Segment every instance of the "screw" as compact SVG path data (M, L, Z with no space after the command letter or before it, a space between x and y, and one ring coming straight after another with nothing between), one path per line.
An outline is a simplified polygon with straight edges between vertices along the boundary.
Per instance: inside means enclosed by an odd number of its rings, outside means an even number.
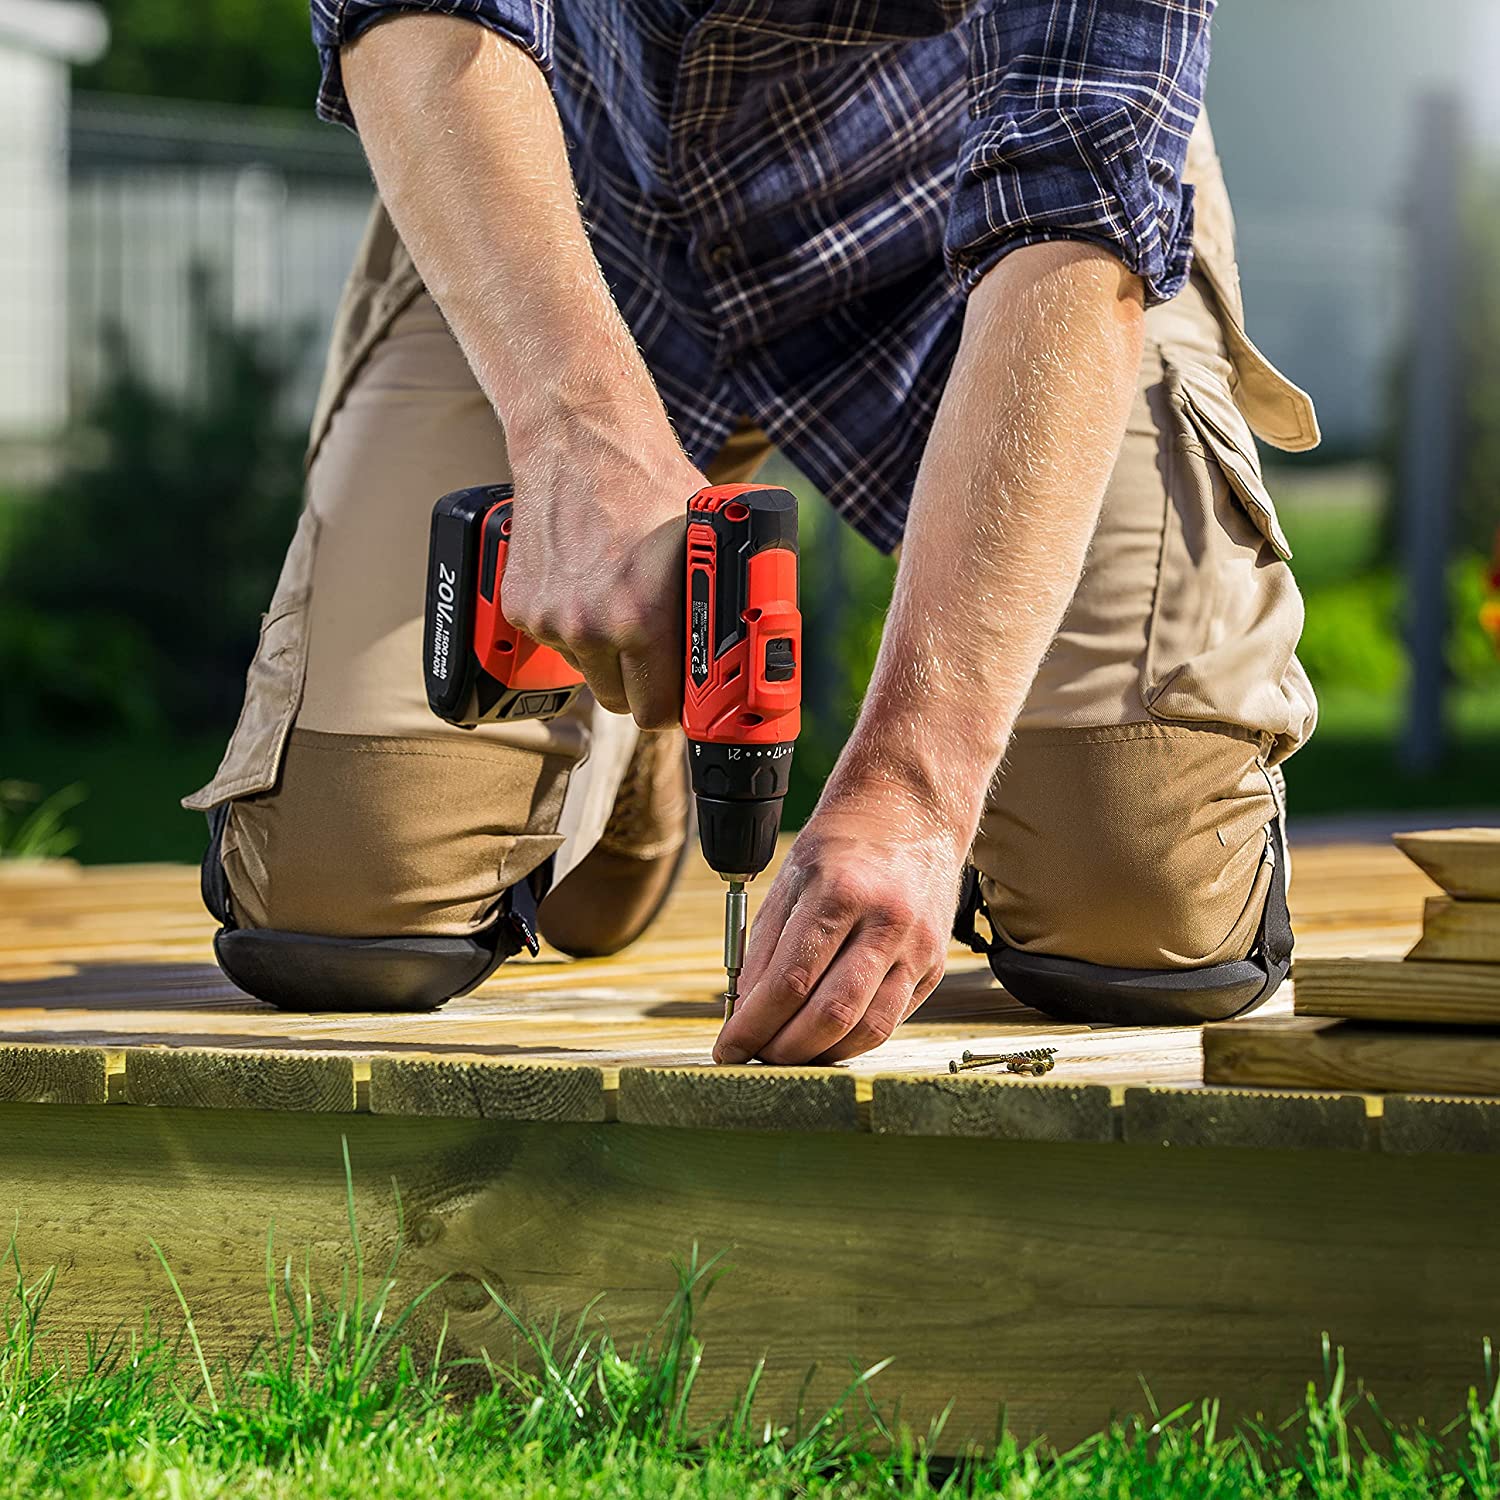
M1052 1070L1057 1049L1051 1046L1000 1054L977 1054L965 1048L960 1060L950 1060L949 1071L955 1074L988 1066L1005 1065L1010 1072L1023 1075L1040 1076Z

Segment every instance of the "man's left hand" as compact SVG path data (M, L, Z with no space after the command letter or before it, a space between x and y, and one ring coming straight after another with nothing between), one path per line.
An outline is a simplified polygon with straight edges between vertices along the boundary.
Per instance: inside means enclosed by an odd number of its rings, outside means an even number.
M828 790L770 886L750 934L738 1006L721 1031L713 1054L719 1063L743 1063L755 1057L774 1064L832 1063L880 1046L927 997L942 976L969 833L960 833L902 786L879 779Z

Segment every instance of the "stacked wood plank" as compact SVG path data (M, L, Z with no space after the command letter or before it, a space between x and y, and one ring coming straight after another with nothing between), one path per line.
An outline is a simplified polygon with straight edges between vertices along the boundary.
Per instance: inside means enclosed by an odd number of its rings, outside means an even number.
M1404 957L1301 958L1294 967L1294 1015L1256 1018L1208 1029L1204 1038L1204 1083L1240 1086L1334 1088L1433 1094L1500 1095L1500 828L1470 828L1396 835L1395 843L1440 889L1426 898L1421 937Z

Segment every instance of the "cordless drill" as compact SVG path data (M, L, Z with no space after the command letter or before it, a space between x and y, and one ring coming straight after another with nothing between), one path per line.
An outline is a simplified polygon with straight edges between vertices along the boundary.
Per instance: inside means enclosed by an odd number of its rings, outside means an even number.
M702 849L708 864L727 882L724 943L726 1016L734 1012L744 952L748 882L765 868L774 854L800 719L802 645L798 593L797 511L795 497L783 488L753 485L729 485L702 489L689 501L686 558L686 649L683 716Z
M746 883L766 867L774 854L796 736L800 729L801 631L798 596L796 500L786 489L757 485L728 485L702 489L688 501L685 558L686 615L683 713L702 850L708 863L727 883L725 914L726 1013L733 1012L743 960L746 919ZM439 499L432 516L425 610L424 669L429 705L439 717L458 725L554 717L570 706L584 680L557 652L523 636L504 617L500 595L513 522L513 491L507 484L466 488Z

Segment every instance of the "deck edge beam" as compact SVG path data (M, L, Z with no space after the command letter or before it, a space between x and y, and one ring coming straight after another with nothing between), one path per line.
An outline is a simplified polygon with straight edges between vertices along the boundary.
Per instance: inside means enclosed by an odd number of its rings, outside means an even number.
M357 1105L353 1060L348 1054L281 1050L135 1047L124 1049L123 1103L134 1105L311 1113L355 1113Z
M95 1046L67 1046L20 1043L0 1044L0 1101L11 1103L94 1105L107 1103L109 1099L109 1049Z
M1379 1131L1363 1094L1300 1092L1212 1087L1187 1089L1127 1087L1123 1105L1123 1140L1128 1144L1259 1149L1320 1149L1364 1151L1378 1148Z
M369 1059L368 1106L373 1114L564 1123L605 1123L611 1116L611 1102L603 1069L596 1066L556 1063L515 1063L485 1059L376 1057Z
M909 1136L946 1136L1046 1143L1110 1143L1120 1138L1118 1114L1108 1085L1043 1082L939 1074L929 1075L877 1075L872 1086L871 1128L878 1134Z
M827 1068L771 1068L763 1066L661 1066L639 1065L621 1067L615 1113L620 1123L676 1127L798 1133L859 1132L863 1129L856 1076L847 1070Z

